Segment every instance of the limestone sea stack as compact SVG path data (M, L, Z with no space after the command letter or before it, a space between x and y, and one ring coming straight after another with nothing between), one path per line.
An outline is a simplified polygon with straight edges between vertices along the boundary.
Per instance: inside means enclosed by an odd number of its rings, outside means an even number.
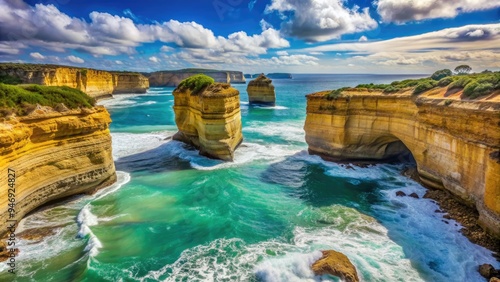
M98 106L90 108L74 109L69 109L63 106L58 109L62 112L39 106L28 116L11 116L0 119L0 169L3 173L0 178L5 187L0 196L0 236L7 231L7 220L14 220L18 222L29 212L42 205L51 201L72 195L91 192L109 185L116 181L115 167L113 162L109 126L111 121L110 116L104 107ZM10 200L15 199L14 214L8 211ZM11 187L7 187L7 183L14 183Z
M474 100L465 98L461 90L430 85L428 90L416 95L418 88L391 89L387 91L357 88L343 89L339 91L314 93L307 96L307 116L304 129L310 153L319 155L326 159L336 161L378 161L397 157L408 152L414 157L421 181L430 188L447 190L478 210L480 215L478 223L489 232L500 238L500 98L498 91Z
M263 74L256 78L256 79L249 82L247 87L247 91L249 98L249 104L258 104L262 105L275 106L276 97L274 84L272 84L272 80L268 78Z
M173 93L174 97L174 108L176 124L179 130L172 139L187 143L192 145L199 149L200 154L213 158L220 159L227 161L232 161L234 157L234 151L241 143L243 139L240 106L239 91L233 88L229 84L223 83L215 83L213 79L204 75L197 75L187 79L180 83Z

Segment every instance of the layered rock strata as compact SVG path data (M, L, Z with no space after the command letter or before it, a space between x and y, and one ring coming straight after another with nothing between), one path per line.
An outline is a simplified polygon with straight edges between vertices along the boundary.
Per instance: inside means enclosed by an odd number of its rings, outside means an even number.
M249 99L249 104L257 104L275 106L276 100L275 88L273 84L272 85L272 80L267 78L263 73L257 78L249 82L247 87L247 91Z
M91 109L71 110L61 113L39 109L28 116L22 117L11 117L3 120L0 125L0 181L5 186L0 195L0 234L7 232L7 220L21 220L27 213L48 202L75 194L87 193L109 185L116 181L115 166L112 158L111 143L111 136L109 130L110 116L104 107L96 107ZM15 199L15 215L11 217L8 204L12 202L11 198ZM13 191L8 190L7 183L15 183Z
M188 70L160 71L147 74L150 86L155 87L175 87L179 85L181 81L192 76L199 74L203 74L212 77L216 82L225 83L246 83L245 77L242 72L236 71L226 71L204 70Z
M149 80L144 76L138 73L116 72L112 72L90 69L68 67L52 65L42 65L0 64L0 75L6 75L20 79L23 84L37 84L49 86L68 86L82 91L95 98L99 98L121 93L145 93L149 87Z
M232 161L234 157L234 151L239 146L243 139L240 106L239 92L228 84L214 83L205 88L199 93L194 93L189 89L175 89L173 93L174 97L174 109L176 122L179 132L174 135L173 139L193 145L200 150L200 154L210 157L228 161Z
M480 215L479 224L494 235L500 236L500 100L496 94L487 99L471 101L460 100L460 92L453 97L445 97L446 88L436 88L418 96L411 96L411 90L390 94L356 89L346 90L337 98L327 98L328 91L307 95L307 116L304 129L310 153L319 155L327 159L337 161L377 161L397 157L406 152L411 152L417 164L420 179L428 187L447 190L478 210Z

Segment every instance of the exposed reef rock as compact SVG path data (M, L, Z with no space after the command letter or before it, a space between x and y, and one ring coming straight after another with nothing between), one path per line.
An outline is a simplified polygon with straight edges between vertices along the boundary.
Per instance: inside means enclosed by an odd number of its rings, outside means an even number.
M193 145L200 150L200 154L211 157L228 161L232 161L234 156L234 151L243 140L240 106L239 92L228 84L214 83L197 92L187 88L179 87L173 91L174 99L174 109L176 122L179 132L174 135L173 139Z
M0 125L0 171L4 172L0 177L1 182L5 184L5 193L0 193L0 234L7 231L7 220L20 220L29 212L50 201L76 194L93 192L98 189L109 185L116 181L115 167L112 157L110 132L108 127L111 121L110 117L105 108L100 106L95 108L69 110L63 113L49 110L45 107L36 110L28 116L2 119ZM9 200L7 190L7 182L15 180L15 194L15 214L12 219L8 210ZM7 173L10 168L11 176L9 181Z
M378 161L397 157L409 150L416 161L420 179L428 187L447 190L478 210L479 214L479 224L493 234L500 237L500 162L497 156L500 149L500 101L498 93L490 95L480 100L461 100L461 91L450 96L445 88L435 88L417 96L412 94L412 90L402 90L392 94L385 94L380 91L361 89L346 89L336 97L328 96L329 92L316 93L307 96L307 116L304 129L310 153L319 155L326 159L337 161Z
M245 77L242 72L236 71L222 71L203 69L182 69L184 70L162 71L145 74L148 77L150 86L155 87L175 87L179 85L181 81L192 76L199 74L203 74L212 77L216 82L225 83L246 83Z
M272 80L267 78L263 73L257 78L249 82L247 88L249 99L249 104L257 104L275 106L276 97L274 84L272 84Z
M0 75L7 75L11 77L19 79L22 84L36 84L50 86L66 86L78 89L86 93L91 97L98 98L109 96L118 93L145 93L149 87L149 82L146 77L138 73L116 72L112 72L90 69L52 65L11 64L0 64Z
M347 256L339 252L332 250L328 250L326 251L322 251L323 255L319 260L312 264L312 268L313 272L317 275L324 275L326 274L336 276L347 282L355 282L359 281L356 269Z

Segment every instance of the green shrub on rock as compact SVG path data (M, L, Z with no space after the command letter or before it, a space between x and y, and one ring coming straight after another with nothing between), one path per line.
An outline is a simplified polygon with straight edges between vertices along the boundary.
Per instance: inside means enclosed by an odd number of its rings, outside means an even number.
M438 81L446 77L452 76L452 71L448 69L445 69L434 72L434 74L432 74L431 79Z
M453 82L453 79L450 77L445 77L441 79L438 82L438 86L442 87L446 87L447 86Z
M437 81L433 80L425 80L421 82L415 87L415 88L413 92L414 95L417 95L434 88L438 85Z
M179 90L180 89L187 89L191 90L193 94L197 94L198 93L206 87L214 83L215 81L213 78L203 74L198 74L185 79L178 85Z
M476 81L474 81L470 83L464 88L463 94L467 97L474 99L478 97L486 95L490 93L494 90L494 85L490 83L480 83Z
M472 79L468 77L460 77L460 78L456 80L450 84L449 83L448 89L460 89L465 88L465 87L468 83L472 82Z

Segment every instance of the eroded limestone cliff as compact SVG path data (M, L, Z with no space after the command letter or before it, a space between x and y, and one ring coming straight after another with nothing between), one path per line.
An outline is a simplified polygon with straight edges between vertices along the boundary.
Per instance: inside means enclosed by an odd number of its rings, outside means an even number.
M267 78L263 73L257 78L249 82L247 88L249 99L249 103L253 104L257 104L268 105L274 106L276 101L275 88L273 84L272 85L272 80Z
M429 187L448 190L469 204L475 206L480 213L479 224L495 235L500 236L500 102L499 92L481 100L468 101L460 99L461 91L447 98L446 88L436 88L418 96L413 95L411 90L390 94L374 91L350 89L335 98L327 99L328 91L307 95L307 116L305 124L306 139L310 152L335 161L360 161L388 159L399 155L408 149L416 160L421 181Z
M98 98L120 93L145 93L149 87L149 80L144 76L138 73L112 72L98 70L50 65L1 64L0 65L0 75L6 75L20 79L21 83L26 84L37 84L51 86L66 86L78 89L86 93L91 97Z
M5 186L0 195L0 233L7 232L7 219L13 219L18 221L30 211L50 201L71 195L93 191L111 184L116 181L115 167L112 157L109 127L111 120L109 115L104 107L95 107L90 109L69 110L61 113L55 111L37 110L28 116L5 118L0 124L0 181ZM9 218L8 205L8 193L7 186L9 169L15 171L15 218Z
M245 83L246 81L244 76L242 72L236 71L226 71L204 70L193 70L188 69L184 70L164 71L155 72L147 74L149 81L150 86L155 87L175 87L179 85L181 81L192 76L199 74L203 74L212 77L216 82L225 83Z
M233 88L228 84L214 83L204 89L199 93L194 93L189 89L181 89L177 88L173 93L174 97L174 110L176 123L179 131L172 139L191 144L200 150L200 154L228 161L232 161L234 157L234 151L239 146L243 139L240 106L239 91Z

